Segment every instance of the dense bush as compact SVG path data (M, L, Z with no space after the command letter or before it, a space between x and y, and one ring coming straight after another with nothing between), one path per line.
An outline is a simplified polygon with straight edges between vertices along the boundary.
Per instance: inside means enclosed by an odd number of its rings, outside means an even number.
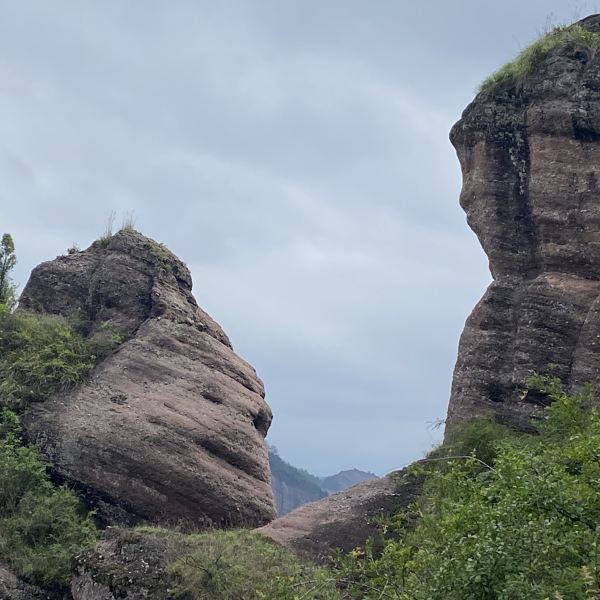
M14 412L4 407L0 415L0 557L18 574L37 584L48 587L62 587L68 584L70 576L70 563L73 555L94 542L95 538L95 528L91 518L81 505L76 495L65 488L54 487L47 474L47 466L35 448L23 445L19 437L20 431L19 420Z
M538 436L516 437L509 433L491 444L497 450L486 457L487 468L478 462L474 453L470 459L448 459L447 469L427 467L428 480L422 497L409 514L398 515L396 524L387 524L396 531L386 544L382 556L375 556L369 547L352 552L342 563L342 579L348 580L349 592L353 598L389 598L411 600L458 600L567 599L598 598L600 511L600 415L597 409L586 409L586 394L566 395L556 379L538 378L530 381L552 401Z
M54 316L34 315L19 312L13 313L5 306L0 305L0 406L22 410L32 401L43 400L58 391L79 382L90 371L95 359L84 339L64 320Z

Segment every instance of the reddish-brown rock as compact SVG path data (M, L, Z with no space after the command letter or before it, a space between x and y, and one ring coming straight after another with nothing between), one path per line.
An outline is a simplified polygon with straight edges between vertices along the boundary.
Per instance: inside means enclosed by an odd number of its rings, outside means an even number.
M405 471L396 471L380 479L365 481L325 498L302 506L257 530L297 554L324 563L333 556L338 549L347 552L357 547L362 547L370 537L379 541L381 520L407 507L417 499L422 489L422 479Z
M549 51L529 75L490 86L476 96L450 134L461 164L464 179L460 202L488 257L493 282L469 317L461 338L448 412L447 431L450 435L461 422L489 414L518 427L527 427L531 417L537 414L544 399L530 395L522 398L519 390L530 373L551 371L573 388L590 381L597 390L600 379L600 52L569 42ZM600 14L579 22L582 27L600 34Z
M116 335L126 339L96 367L83 385L34 405L25 422L27 434L52 462L56 477L79 489L105 523L146 522L233 525L263 524L275 516L265 438L272 416L264 397L263 385L252 367L235 354L225 333L197 304L191 292L192 282L187 267L164 247L134 231L122 231L103 242L95 242L89 249L39 265L33 272L20 300L20 309L60 315L77 320L80 327L100 345Z

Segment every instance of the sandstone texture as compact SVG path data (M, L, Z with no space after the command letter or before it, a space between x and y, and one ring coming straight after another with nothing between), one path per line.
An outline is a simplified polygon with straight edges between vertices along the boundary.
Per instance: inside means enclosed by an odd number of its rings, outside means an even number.
M461 164L463 181L460 203L489 260L493 281L468 319L461 338L448 413L446 434L450 436L459 424L484 414L520 428L527 428L546 401L540 396L521 394L523 383L532 372L553 373L574 389L589 381L597 394L600 381L600 50L590 50L571 43L552 49L528 75L519 79L497 83L479 93L450 132ZM579 22L587 30L600 34L600 14Z
M32 406L25 422L27 436L34 441L53 464L55 477L79 490L105 524L151 522L226 526L263 524L275 516L265 438L272 416L264 397L263 385L252 367L235 354L225 332L197 304L191 293L192 283L188 268L163 246L134 231L122 231L107 239L95 242L90 248L42 264L34 270L20 300L20 310L61 315L71 320L102 349L115 340L121 343L101 361L84 384Z
M371 536L377 542L380 535L380 518L388 516L405 508L417 499L422 487L422 479L404 471L397 471L377 480L366 481L318 501L303 505L290 513L256 530L279 543L298 555L320 562L325 562L333 556L338 548L346 552L363 545Z
M169 563L180 555L185 545L176 536L158 532L141 532L111 528L106 530L96 549L78 556L74 560L74 573L71 585L72 600L115 600L119 599L134 600L166 600L173 597L169 590L169 577L167 571Z

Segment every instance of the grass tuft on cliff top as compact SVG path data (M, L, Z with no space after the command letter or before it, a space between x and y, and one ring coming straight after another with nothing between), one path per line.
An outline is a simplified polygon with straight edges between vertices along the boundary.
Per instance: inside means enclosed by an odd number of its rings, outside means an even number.
M558 26L549 31L519 53L515 59L507 63L483 81L479 87L479 91L485 91L501 83L517 83L536 69L549 52L557 48L572 45L587 50L593 50L600 46L600 34L589 31L577 24L567 26Z

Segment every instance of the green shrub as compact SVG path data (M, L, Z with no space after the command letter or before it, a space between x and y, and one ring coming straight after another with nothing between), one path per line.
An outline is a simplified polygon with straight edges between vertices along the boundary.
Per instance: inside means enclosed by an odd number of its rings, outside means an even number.
M51 395L69 386L80 382L93 366L95 359L84 339L63 319L52 316L27 314L19 312L13 313L0 306L0 405L22 410L32 401L44 400Z
M169 570L172 581L171 589L174 598L190 600L227 600L234 599L257 600L296 600L302 598L314 600L335 600L341 597L336 588L334 579L326 570L304 562L270 540L252 531L214 531L186 536L187 550L170 565Z
M480 91L484 91L499 83L517 83L536 69L549 52L557 48L572 45L585 50L595 50L600 44L600 34L589 31L576 24L569 26L559 26L544 35L520 52L515 59L507 63L483 81L480 87Z
M74 555L95 542L95 528L90 515L85 511L76 495L68 489L55 487L47 476L47 465L34 447L23 446L19 438L19 421L15 413L5 408L0 416L0 559L8 563L15 573L36 584L46 587L64 587L69 583L71 559Z
M496 443L497 452L486 469L475 458L449 460L447 469L430 470L422 499L405 514L396 517L398 524L388 524L394 531L386 543L381 555L374 555L370 546L353 552L340 562L341 578L348 581L348 591L354 599L390 598L410 600L462 600L469 598L484 600L541 599L567 598L572 599L597 598L600 564L597 557L600 538L600 414L597 409L586 409L585 394L567 395L554 378L540 378L537 383L543 385L552 401L539 435L524 439L510 435Z
M519 439L523 439L523 435L503 425L496 423L492 418L482 418L466 424L461 429L450 441L446 442L428 454L426 460L435 463L430 466L436 469L444 469L451 457L462 457L466 458L472 456L481 462L481 466L492 465L502 445L509 439L515 442Z

